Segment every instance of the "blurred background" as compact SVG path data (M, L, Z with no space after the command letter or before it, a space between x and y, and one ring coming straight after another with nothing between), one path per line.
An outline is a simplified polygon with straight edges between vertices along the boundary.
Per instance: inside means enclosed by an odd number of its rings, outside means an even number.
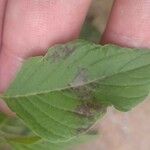
M97 129L100 135L100 137L87 144L74 149L75 150L150 150L150 121L149 117L150 113L150 101L147 99L141 104L135 108L131 111L126 113L118 112L119 111L112 109L114 108L109 108L107 113L103 119L98 122L95 126L95 129ZM100 37L102 34L105 28L108 17L113 3L113 0L93 0L93 3L89 11L86 22L82 31L81 38L85 38L89 40L92 40L96 42L99 42Z

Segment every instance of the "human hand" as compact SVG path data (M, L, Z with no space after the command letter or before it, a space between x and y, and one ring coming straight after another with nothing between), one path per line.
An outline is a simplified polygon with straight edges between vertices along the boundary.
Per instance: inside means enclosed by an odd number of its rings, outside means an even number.
M79 33L91 1L91 0L40 0L0 0L0 39L1 43L0 58L0 92L4 92L8 87L10 83L21 66L24 59L31 56L40 55L45 53L47 48L57 43L61 43L69 41L77 37ZM1 100L0 109L8 114L12 114L11 113L4 103Z
M0 92L4 92L8 87L10 83L21 66L24 59L31 56L44 54L46 48L58 43L66 42L78 37L79 32L82 25L91 1L92 0L79 0L81 1L71 0L66 1L64 0L47 0L43 1L37 0L8 0L8 2L5 0L0 0L0 27L0 31L1 35L0 39L1 43L0 60ZM149 0L141 0L137 2L137 0L116 0L114 4L110 18L104 34L102 39L102 43L115 43L123 46L134 47L150 47L150 4ZM10 113L9 109L8 109L4 103L0 105L0 109L8 114Z

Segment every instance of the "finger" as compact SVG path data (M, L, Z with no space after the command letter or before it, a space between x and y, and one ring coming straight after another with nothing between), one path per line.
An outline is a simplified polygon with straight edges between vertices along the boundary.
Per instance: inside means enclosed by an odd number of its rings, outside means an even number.
M5 91L10 83L16 72L21 65L24 58L33 55L38 55L42 53L48 47L56 43L62 43L68 41L77 37L80 31L81 25L82 25L91 1L92 0L82 0L78 1L74 0L49 0L45 1L35 0L29 1L31 0L9 0L7 6L7 13L5 17L5 24L3 36L2 48L2 52L0 56L0 91Z
M0 112L2 112L8 116L10 117L14 117L15 115L15 113L11 111L4 101L2 100L0 100Z
M3 25L4 15L6 3L8 1L4 0L0 0L0 50L1 50L1 46L2 34L2 29ZM9 112L6 106L2 100L0 100L0 111L5 111L6 110L9 114ZM5 109L4 110L4 108L5 108ZM1 52L1 51L0 51L0 52Z
M134 47L143 47L147 48L150 47L150 1L148 0L116 0L114 3L110 17L110 18L107 25L106 30L104 34L102 39L102 43L115 43L123 46Z
M2 37L1 39L2 35L2 31L3 21L4 17L5 7L7 1L5 0L0 0L0 50L1 48L1 41Z

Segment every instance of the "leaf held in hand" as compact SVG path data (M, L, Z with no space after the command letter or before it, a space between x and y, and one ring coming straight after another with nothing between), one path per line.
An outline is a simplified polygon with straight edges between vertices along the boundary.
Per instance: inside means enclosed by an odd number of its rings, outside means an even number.
M26 124L40 136L48 139L53 142L58 142L68 140L88 130L93 123L105 112L106 106L113 106L120 110L125 111L129 110L143 100L149 94L150 86L150 51L123 48L112 45L107 45L103 46L94 44L83 40L78 40L62 45L58 45L50 48L44 57L35 57L28 60L26 62L17 76L16 80L13 83L3 97L12 110L26 122Z

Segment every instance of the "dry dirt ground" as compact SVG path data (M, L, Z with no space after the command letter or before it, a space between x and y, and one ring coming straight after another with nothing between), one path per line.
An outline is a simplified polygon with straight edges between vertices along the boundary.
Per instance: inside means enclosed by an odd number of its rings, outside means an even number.
M150 121L149 117L150 113L150 98L148 101L148 99L131 111L126 113L119 112L115 110L112 108L109 109L106 115L97 125L98 130L101 135L98 139L94 141L75 149L76 150L150 150ZM96 16L93 22L96 27L102 32L104 29L108 15L112 4L112 0L95 0L93 6L92 4L91 14L93 14Z

